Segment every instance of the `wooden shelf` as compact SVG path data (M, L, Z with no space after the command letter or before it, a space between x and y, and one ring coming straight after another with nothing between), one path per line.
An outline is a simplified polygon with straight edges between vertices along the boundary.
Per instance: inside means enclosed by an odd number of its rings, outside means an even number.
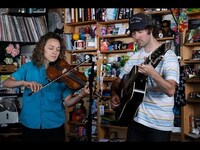
M7 142L16 141L21 141L22 129L22 127L20 123L16 123L12 124L5 124L8 125L4 127L0 127L0 140L3 141L9 141Z
M82 22L70 23L66 23L67 26L76 26L85 25L92 24L96 24L98 22L95 20L91 20L93 21L86 21Z
M104 112L107 113L113 113L114 115L115 111L109 109L105 109Z
M189 133L185 135L187 136L194 139L200 139L200 134L196 135L196 134Z
M93 64L91 63L84 63L79 66L91 66ZM69 64L72 66L77 66L77 64Z
M66 123L72 124L81 125L85 125L85 123L81 122L73 121L69 121Z
M128 50L112 50L108 51L110 50L106 51L101 51L102 54L117 53L123 53L132 52L134 51L130 49Z
M199 83L200 82L200 78L193 78L189 79L186 79L186 83Z
M2 95L0 97L8 97L6 96L13 97L22 97L22 93L0 93Z
M104 76L103 81L111 82L117 79L117 77L105 77Z
M122 129L127 130L127 127L118 126L108 125L100 125L100 126L105 128L109 128Z
M120 35L109 35L99 36L99 38L124 38L131 37L127 34L122 34Z
M99 24L105 25L119 23L128 23L129 21L129 19L121 19L119 20L111 20L103 22L101 21L100 20Z
M195 11L197 12L186 12L187 15L192 15L190 16L195 15L199 15L200 13L200 11Z
M187 46L192 46L190 47L196 46L200 46L200 42L196 42L194 43L185 43L182 45Z
M190 59L186 59L182 61L186 64L195 64L200 63L200 60L194 60Z
M83 49L81 50L67 50L66 52L72 53L76 53L89 52L96 52L98 50L96 49Z
M186 99L187 103L200 103L200 99L187 99L187 101Z
M155 38L159 41L163 41L170 40L174 40L174 37L164 37L162 38Z
M151 14L149 15L154 14L170 14L172 12L170 10L166 10L164 11L156 11L146 12L143 13L147 14Z

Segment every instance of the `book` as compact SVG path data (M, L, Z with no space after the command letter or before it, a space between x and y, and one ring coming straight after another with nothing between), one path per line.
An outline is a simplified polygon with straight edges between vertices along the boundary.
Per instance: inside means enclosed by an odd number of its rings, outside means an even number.
M185 41L185 43L189 43L200 42L200 29L196 28L198 29L190 29L186 30Z
M200 19L189 19L188 22L188 29L195 29L200 28Z
M19 23L19 22L16 16L11 17L13 18L14 24L15 27L17 32L16 35L18 35L17 38L18 36L18 41L21 42L23 42L23 39L21 29Z
M115 20L116 19L117 11L119 9L115 8L106 8L106 18L105 16L106 21L113 20Z

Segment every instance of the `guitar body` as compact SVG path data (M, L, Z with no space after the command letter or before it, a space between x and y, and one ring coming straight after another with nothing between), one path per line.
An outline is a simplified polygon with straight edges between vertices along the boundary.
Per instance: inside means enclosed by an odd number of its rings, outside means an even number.
M145 95L146 89L146 76L137 72L138 68L137 66L134 66L129 74L125 75L120 84L120 87L124 87L121 92L121 101L120 106L115 109L115 116L116 122L115 120L115 125L126 126L133 120L134 116L136 113L140 104L141 104ZM131 82L134 84L125 84L129 82ZM133 80L135 81L130 81ZM130 86L125 86L128 85Z

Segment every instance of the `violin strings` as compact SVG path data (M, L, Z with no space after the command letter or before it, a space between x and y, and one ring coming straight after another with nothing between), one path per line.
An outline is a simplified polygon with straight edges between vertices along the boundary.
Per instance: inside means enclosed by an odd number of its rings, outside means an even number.
M71 78L76 81L83 86L86 84L86 83L81 80L78 78L77 79L77 75L76 77L73 73L70 72L68 73Z

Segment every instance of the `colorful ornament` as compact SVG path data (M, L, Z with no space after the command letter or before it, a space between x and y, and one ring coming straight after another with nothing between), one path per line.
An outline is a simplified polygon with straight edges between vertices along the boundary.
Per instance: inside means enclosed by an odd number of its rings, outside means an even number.
M78 33L74 33L72 37L74 41L75 39L75 41L79 40L80 37Z

